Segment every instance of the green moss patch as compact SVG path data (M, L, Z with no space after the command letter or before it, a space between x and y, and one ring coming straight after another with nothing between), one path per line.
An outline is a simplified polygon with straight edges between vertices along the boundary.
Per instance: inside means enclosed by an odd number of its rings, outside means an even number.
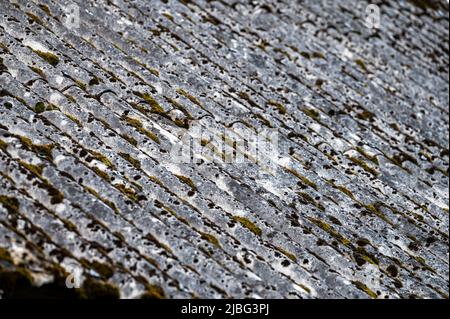
M233 216L232 219L238 222L244 227L251 231L253 233L258 236L261 236L262 234L262 230L252 222L248 219L243 217L237 216Z

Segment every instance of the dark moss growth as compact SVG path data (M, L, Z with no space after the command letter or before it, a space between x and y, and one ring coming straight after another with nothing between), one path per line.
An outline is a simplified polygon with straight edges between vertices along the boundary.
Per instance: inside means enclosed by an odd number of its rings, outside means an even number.
M174 22L174 17L170 14L166 12L164 13L162 13L162 15L172 22Z
M82 125L80 121L75 117L69 114L64 114L79 127L82 127Z
M379 165L379 162L376 156L372 156L368 154L367 153L363 148L359 147L357 147L356 150L363 156L367 159L374 163L374 164Z
M156 69L152 68L148 68L147 66L147 68L150 72L151 73L155 76L158 77L160 77L160 72Z
M138 197L136 192L132 189L127 187L123 184L117 184L115 185L114 185L118 190L132 200L136 202L138 201Z
M398 268L394 265L389 265L386 270L387 270L387 272L391 275L389 276L396 277L397 277L399 272L398 273Z
M173 252L170 247L165 244L161 242L154 236L150 233L149 233L144 237L147 239L151 241L157 245L162 248L166 251L171 254L173 254Z
M47 5L39 4L39 6L47 15L52 16L51 12L48 6Z
M163 115L167 114L166 113L165 111L157 101L149 94L148 93L134 92L134 94L145 100L152 108L152 112L156 114Z
M150 285L147 287L147 291L141 296L141 299L166 299L166 296L164 290L160 287L156 285Z
M167 188L161 181L161 180L156 177L152 176L149 176L149 179L153 182L160 186L161 187L165 189L167 189Z
M356 115L357 117L358 118L365 121L371 121L375 118L375 114L367 110L364 110L360 113L359 113Z
M246 92L239 92L238 96L243 100L247 101L252 107L260 108L258 104L254 102Z
M31 140L28 138L21 136L18 137L22 143L27 149L36 153L40 156L47 158L47 159L52 161L53 159L52 153L53 149L55 146L53 144L37 145L33 144Z
M315 84L318 88L322 88L322 87L326 82L325 80L321 79L317 79L315 83Z
M20 161L20 165L23 167L24 167L31 172L37 177L41 178L42 177L43 169L43 165L39 166L26 163L27 162Z
M253 233L258 236L261 236L263 231L252 222L248 219L243 217L237 216L233 216L233 219L238 222L244 227L251 231Z
M203 17L203 23L209 22L210 23L216 26L223 24L218 18L209 14L207 16Z
M138 120L130 117L125 117L125 121L130 125L137 129L140 133L146 136L158 144L160 144L160 140L159 139L155 134L148 130L144 128L142 123Z
M98 192L93 189L90 187L85 186L87 187L85 187L86 191L87 191L92 195L98 198L99 199L101 198Z
M98 77L94 76L89 82L89 85L92 86L99 85L100 83L100 79Z
M90 154L97 160L101 162L108 167L112 169L115 169L115 167L112 163L107 157L100 153L99 152L90 150Z
M4 65L3 60L4 59L0 58L0 73L2 73L8 71L8 68Z
M175 100L169 97L165 97L165 98L167 101L169 103L175 108L183 112L187 119L193 119L193 117L186 108Z
M81 89L84 91L86 91L87 87L87 85L81 81L79 80L75 80L76 85Z
M356 243L357 243L357 245L361 247L366 247L364 246L370 245L370 241L368 239L364 238L359 238L361 239L358 239Z
M375 265L379 265L379 260L372 254L368 252L365 248L361 247L356 247L355 249L355 253L359 256L365 261L371 264Z
M334 229L332 226L325 222L319 219L311 217L308 217L308 220L315 224L320 228L331 235L333 237L346 246L350 245L350 241Z
M82 293L84 298L91 299L120 299L120 293L118 288L106 282L90 278L87 278L84 282L82 286Z
M141 164L140 161L134 158L130 155L125 153L119 153L119 157L120 156L126 160L131 164L137 169L139 169L141 168Z
M303 113L310 117L314 119L318 119L320 115L319 112L313 109L302 109Z
M182 89L177 89L176 92L181 95L185 97L193 103L201 107L203 107L203 106L199 100L195 97L184 90Z
M366 66L365 62L361 59L357 59L356 61L355 59L355 63L366 73L369 73L369 71Z
M39 187L45 189L51 198L50 202L53 205L62 203L64 199L64 195L59 191L52 185L46 180L42 180L44 181L39 184Z
M388 223L392 225L393 225L393 222L381 211L381 207L383 207L383 203L377 202L375 202L375 203L367 205L365 205L366 209L377 216Z
M393 163L401 167L402 167L403 163L406 162L410 162L416 165L418 165L418 161L413 157L410 155L403 152L401 152L392 156L392 158L390 158Z
M33 23L34 22L39 24L43 26L44 24L42 20L37 16L29 12L26 12L26 14L29 18L30 23Z
M353 194L350 190L343 186L338 185L334 186L340 191L352 199L356 199L355 198Z
M369 296L374 299L378 298L378 295L364 284L362 282L356 281L352 281L353 284L359 289L364 292Z
M104 263L98 262L99 261L94 261L90 263L90 267L94 269L102 278L106 280L113 276L114 272L114 269L110 266Z
M341 221L337 218L333 216L329 216L329 220L334 224L338 226L342 226L342 225Z
M298 260L296 256L293 254L279 247L277 247L277 250L287 257L292 261L295 263L297 263Z
M197 189L195 185L191 179L185 176L177 175L175 175L181 182L189 186L194 192L198 190Z
M266 126L270 128L273 128L273 126L270 121L266 119L263 115L259 114L256 114L256 118L257 118Z
M8 144L2 140L0 140L0 149L4 151L6 151L8 146Z
M46 79L46 76L42 70L36 67L30 67L31 70L43 78Z
M425 259L423 257L417 256L413 256L413 259L417 261L421 266L423 270L426 270L432 273L436 274L437 272L431 267L427 264Z
M138 141L133 137L126 134L122 135L122 136L127 142L136 147L137 145L138 147Z
M4 207L5 207L9 214L16 214L19 210L19 202L16 198L12 197L4 196L5 195L0 195L0 204Z
M298 194L300 198L300 202L305 205L311 204L312 205L316 207L322 211L325 211L325 207L312 198L308 193L303 192L299 192L296 194Z
M76 103L76 99L71 95L66 95L66 98L72 103Z
M218 247L220 247L220 243L218 239L214 236L210 234L206 233L200 232L201 236L201 238L209 242L215 246Z
M269 106L273 106L274 107L278 110L279 114L284 115L287 113L286 107L280 103L279 103L275 101L270 100L268 103Z
M286 168L288 172L289 172L299 179L302 183L316 190L317 190L317 185L304 176L300 175L296 170L290 168Z
M301 54L300 55L304 58L309 60L310 58L311 60L311 56L309 52L303 51L299 53Z
M109 174L97 167L92 167L92 170L100 177L106 181L109 182L111 181L111 176L110 178Z
M321 59L326 60L326 59L325 55L319 52L313 52L312 54L312 58L317 59Z
M55 67L57 66L60 60L59 60L58 56L54 54L49 52L45 52L37 50L33 50L34 52L44 60L51 65Z
M352 157L347 158L351 161L356 164L367 172L376 177L379 175L379 174L376 169L373 168L368 165L367 163L360 159L353 157Z
M41 113L45 111L46 111L46 105L42 102L38 102L37 104L36 102L35 108L35 112L37 113Z

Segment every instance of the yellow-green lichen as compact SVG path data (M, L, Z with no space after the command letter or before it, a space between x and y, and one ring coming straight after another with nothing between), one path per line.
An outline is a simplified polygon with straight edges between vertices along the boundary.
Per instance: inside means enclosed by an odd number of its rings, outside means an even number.
M218 239L214 236L210 234L206 233L200 232L201 238L209 242L215 246L218 247L220 247L220 243Z
M12 213L14 214L18 212L19 210L19 201L17 200L18 199L13 197L2 195L0 195L0 204L4 207L5 207L7 211L11 214Z
M145 100L152 108L152 112L156 114L165 115L166 113L159 103L148 93L134 92L134 94Z
M320 114L317 110L313 109L304 109L302 110L304 114L310 117L310 118L317 119L319 118Z
M138 145L138 141L133 137L126 134L123 134L122 137L128 142L132 145L136 147Z
M311 217L308 217L308 221L309 220L315 224L323 230L328 233L337 240L341 243L346 246L349 246L351 242L341 234L332 227L332 226L325 222L319 219Z
M58 56L50 52L45 52L37 50L33 50L35 53L48 63L53 66L57 66L60 60L59 60Z
M364 205L368 211L369 211L388 223L392 225L395 224L381 211L381 207L385 205L384 204L380 202L374 202L376 203L365 205Z
M138 197L136 191L128 187L123 184L118 184L114 185L118 190L132 200L136 202L138 201Z
M179 175L175 175L181 182L189 186L192 190L192 191L196 191L197 189L193 181L189 178L185 176Z
M272 100L269 100L267 104L276 108L281 115L285 115L287 112L287 111L286 107L282 104Z
M244 227L251 231L253 233L258 236L261 236L262 234L262 230L252 222L248 219L244 217L238 216L233 216L233 219L238 222Z
M65 115L79 127L82 127L82 124L81 123L75 116L65 113Z
M1 140L0 141L0 149L3 149L1 150L6 151L8 146L9 145L5 142Z
M359 59L355 60L355 62L365 73L369 73L369 72L364 61L362 59Z
M39 165L34 165L26 163L27 162L20 161L20 165L23 167L24 167L31 172L36 176L38 177L42 177L43 169L43 165L37 166Z
M185 97L193 103L201 107L203 107L200 101L195 97L184 90L182 89L177 89L176 92L181 95Z
M367 153L362 147L357 147L356 150L363 156L372 162L377 165L379 165L379 162L376 156L372 156Z
M93 167L92 170L100 177L105 180L109 182L111 181L111 177L104 171L97 167Z
M104 155L96 151L91 151L93 150L89 151L92 156L97 160L101 162L108 167L112 169L116 168L115 167L109 159Z
M376 177L379 175L379 174L376 169L375 169L371 167L365 162L362 160L355 157L348 157L348 159L360 167L367 172Z
M307 177L303 176L300 174L294 169L290 168L286 168L288 172L289 172L299 179L303 184L307 185L312 188L316 190L317 190L317 186L314 182L310 181Z
M297 263L297 257L293 254L279 247L277 247L277 250L287 257L292 261L295 263Z
M308 193L303 192L299 192L297 193L300 197L301 202L306 205L306 204L310 204L316 207L322 211L325 211L325 207L321 204L312 198Z
M362 258L362 259L371 264L379 266L379 260L372 254L368 252L365 248L361 247L356 247L355 249L355 253L359 254Z
M40 69L36 67L32 67L31 65L30 69L34 72L40 76L45 79L46 77L45 73Z
M142 122L141 122L137 119L136 119L129 117L125 117L125 121L130 125L137 129L140 133L146 136L158 144L160 144L160 141L158 137L152 132L144 128Z
M52 152L54 147L55 147L53 144L35 145L29 138L21 136L17 137L25 147L31 151L35 152L35 153L48 159L49 160L53 160Z
M369 296L374 299L378 298L378 295L364 284L364 283L357 281L352 281L353 284L359 289L364 292Z

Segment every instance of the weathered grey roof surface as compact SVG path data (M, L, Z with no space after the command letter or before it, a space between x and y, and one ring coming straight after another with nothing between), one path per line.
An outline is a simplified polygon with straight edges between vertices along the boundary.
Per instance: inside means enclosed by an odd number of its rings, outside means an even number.
M381 9L380 29L371 29L365 24L367 1L128 0L69 1L43 0L0 0L0 296L11 297L32 295L93 297L103 295L127 297L210 298L449 298L449 194L448 190L449 140L449 17L447 1L373 1ZM278 130L280 156L264 156L275 169L267 171L247 158L246 163L224 163L221 149L202 140L204 162L178 165L170 155L174 145L184 141L195 124L214 134L238 135L269 128ZM81 277L81 290L65 289L66 277L70 275ZM78 4L80 19L67 20L66 8L75 8Z

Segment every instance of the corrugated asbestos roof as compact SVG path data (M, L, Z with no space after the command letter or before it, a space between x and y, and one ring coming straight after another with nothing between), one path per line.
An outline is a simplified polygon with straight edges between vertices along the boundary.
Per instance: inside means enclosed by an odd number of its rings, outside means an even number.
M373 1L382 13L379 28L369 28L367 1L128 0L92 1L0 0L0 297L43 296L210 298L448 298L449 259L449 118L449 17L447 1ZM224 161L223 150L210 140L201 139L202 159L192 164L173 161L171 150L192 135L194 125L214 136L239 136L268 129L278 132L279 156L262 155L270 170L247 158L243 164ZM65 289L66 282L82 285L80 289ZM236 150L236 144L225 143L226 147Z

